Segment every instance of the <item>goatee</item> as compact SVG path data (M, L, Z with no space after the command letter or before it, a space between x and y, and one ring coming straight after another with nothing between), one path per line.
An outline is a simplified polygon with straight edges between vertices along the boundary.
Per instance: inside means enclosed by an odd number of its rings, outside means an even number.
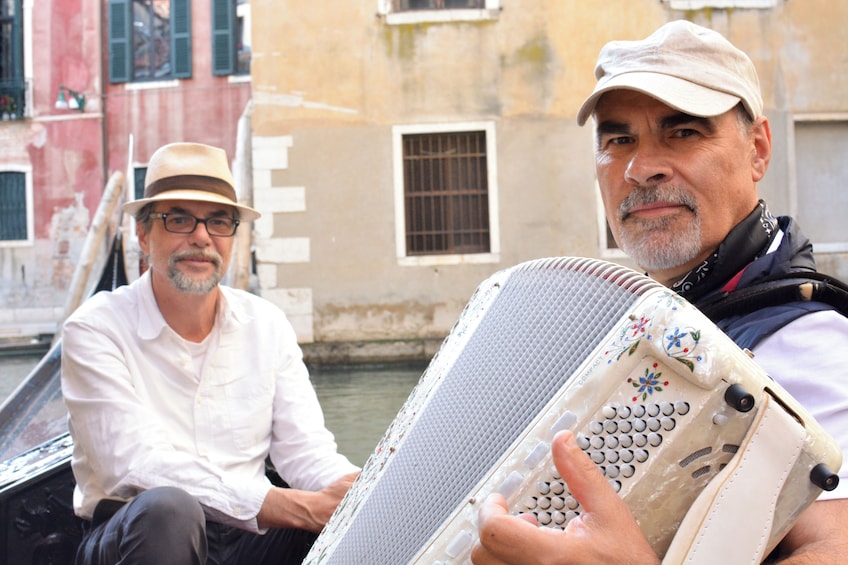
M205 294L210 292L219 284L223 277L222 265L223 261L221 255L213 251L206 250L202 251L187 251L176 253L169 258L169 278L176 288L181 291L192 294ZM177 266L180 261L198 259L207 260L215 267L214 272L203 278L195 278L179 270Z
M676 186L663 185L648 187L636 187L622 202L617 213L618 227L617 239L620 248L642 268L649 272L676 268L687 263L699 255L701 248L701 225L696 202L690 195ZM691 211L691 221L681 223L678 215L653 218L639 218L631 215L632 210L640 206L650 205L658 202L666 202L683 206Z

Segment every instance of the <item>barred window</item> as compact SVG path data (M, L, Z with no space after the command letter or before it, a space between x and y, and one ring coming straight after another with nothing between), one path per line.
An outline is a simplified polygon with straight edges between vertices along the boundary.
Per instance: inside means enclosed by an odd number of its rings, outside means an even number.
M424 9L477 9L484 8L485 4L484 0L394 0L393 5L393 11L423 10Z
M462 131L458 132L406 134L402 136L406 255L486 253L490 252L489 202L486 131Z
M713 8L722 9L773 9L781 3L788 0L661 0L669 5L671 9L678 10L705 10Z
M405 25L426 22L445 22L486 21L498 19L501 9L502 0L377 0L377 13L385 17L386 23L390 25Z

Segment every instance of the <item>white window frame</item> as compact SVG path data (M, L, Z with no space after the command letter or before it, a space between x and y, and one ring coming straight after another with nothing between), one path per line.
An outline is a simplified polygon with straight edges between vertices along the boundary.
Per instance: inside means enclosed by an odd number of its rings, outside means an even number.
M676 10L698 10L711 8L718 9L770 9L775 7L786 0L662 0L666 3L669 4L670 8Z
M24 173L25 177L26 220L26 228L27 234L26 239L20 240L0 240L0 248L30 247L34 245L35 238L34 233L34 223L32 166L26 165L17 165L12 164L3 166L0 172L7 173Z
M252 15L251 6L249 2L237 3L236 8L236 17L243 19L243 38L247 44L253 49L253 45L251 32L252 28ZM252 72L245 74L232 74L227 76L228 83L248 83L252 82Z
M377 14L385 18L387 24L392 25L415 24L429 22L457 22L490 20L497 19L501 9L502 0L485 0L484 8L476 9L446 9L430 10L392 11L392 0L377 0Z
M393 177L395 204L396 254L399 266L423 266L492 263L500 262L499 220L495 127L494 122L488 121L434 124L402 125L392 126ZM406 255L406 240L404 184L403 136L407 134L431 134L458 132L463 131L484 131L486 136L487 174L489 217L490 248L489 253L417 255L413 256Z
M145 81L131 82L123 83L125 92L166 89L175 89L179 87L181 83L181 79L165 79L167 80L155 81Z
M23 39L24 61L23 66L25 86L25 108L24 117L33 117L33 81L34 74L33 67L33 54L34 50L33 41L32 10L33 11L34 0L22 0L23 22Z

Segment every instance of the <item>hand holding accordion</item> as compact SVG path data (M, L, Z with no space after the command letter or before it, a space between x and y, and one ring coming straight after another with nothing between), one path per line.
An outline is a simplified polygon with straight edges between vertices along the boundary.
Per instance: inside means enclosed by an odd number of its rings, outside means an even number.
M526 524L509 514L505 501L499 493L491 493L481 506L479 513L480 540L486 540L485 548L479 542L472 552L474 565L505 564L529 565L534 562L533 554L545 557L539 562L550 562L554 556L561 556L564 561L575 563L631 563L635 565L650 565L660 562L653 549L646 541L629 509L621 498L610 488L604 475L578 446L571 432L565 431L557 433L552 446L553 459L557 469L584 510L579 517L570 521L565 533L556 528L540 528L533 514L520 514ZM597 543L597 539L603 539L606 543ZM528 556L528 548L532 548L532 554Z
M477 537L479 507L490 493L500 493L511 513L531 513L541 526L563 529L584 510L551 460L551 445L557 433L566 430L630 509L652 550L667 563L758 562L777 544L803 509L825 488L835 487L842 456L839 448L802 407L696 308L656 282L624 267L590 259L555 258L525 263L493 275L480 286L304 562L395 565L406 563L468 563Z

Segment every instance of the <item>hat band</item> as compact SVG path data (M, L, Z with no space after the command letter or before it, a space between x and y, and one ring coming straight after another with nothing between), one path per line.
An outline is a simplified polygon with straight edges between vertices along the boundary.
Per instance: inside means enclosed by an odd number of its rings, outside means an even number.
M220 195L236 203L237 200L234 188L228 183L218 178L201 175L178 175L159 179L146 186L144 196L145 199L154 197L164 192L172 190L185 190L185 189L202 191Z

